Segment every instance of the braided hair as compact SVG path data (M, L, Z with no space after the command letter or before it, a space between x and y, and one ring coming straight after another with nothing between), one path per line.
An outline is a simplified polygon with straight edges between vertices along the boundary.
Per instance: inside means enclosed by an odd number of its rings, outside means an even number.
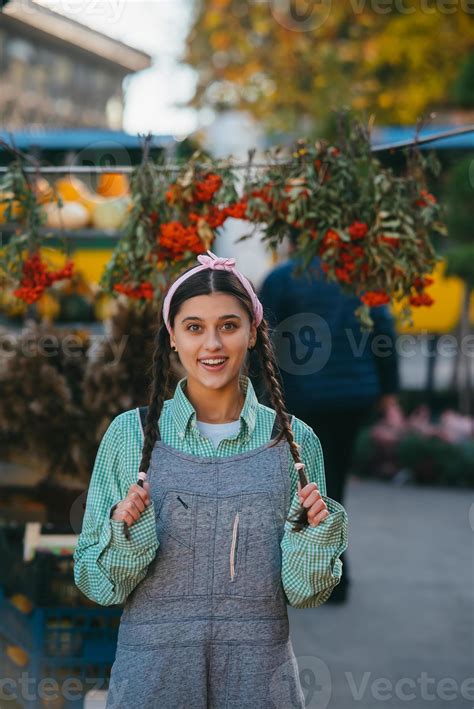
M154 342L154 351L150 374L152 382L147 414L144 429L144 440L140 470L146 472L149 467L152 453L157 437L157 426L166 396L172 391L173 371L173 357L177 357L171 349L169 333L163 320L162 310ZM276 414L280 430L271 447L286 437L298 473L300 485L304 486L308 483L298 446L294 438L290 423L290 418L285 406L282 382L269 334L268 322L263 318L256 331L257 335L254 349L258 357L266 390ZM182 304L190 298L219 292L235 296L247 313L252 323L253 319L252 304L249 295L237 277L229 271L213 269L204 269L185 280L178 288L172 298L169 311L169 321L172 327L176 316ZM287 519L292 523L294 531L299 531L308 525L307 509L302 506L295 517Z

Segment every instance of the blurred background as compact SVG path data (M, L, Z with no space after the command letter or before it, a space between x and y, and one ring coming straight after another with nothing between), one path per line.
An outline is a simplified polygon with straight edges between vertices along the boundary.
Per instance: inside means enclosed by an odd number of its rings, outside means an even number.
M261 160L267 150L300 139L337 141L339 110L371 123L370 141L386 169L402 170L400 142L441 134L420 150L435 151L441 169L430 178L429 191L443 207L448 236L432 237L440 258L432 274L432 306L414 310L411 324L400 321L401 305L390 304L397 339L397 416L382 408L375 419L358 427L346 472L345 503L350 521L351 594L340 602L302 611L290 609L292 635L308 707L403 706L474 706L473 553L474 421L472 403L474 344L474 240L474 7L470 2L433 0L336 2L299 0L0 0L0 198L0 244L5 247L18 233L14 213L6 208L10 187L2 180L18 155L38 166L35 188L53 248L65 243L75 266L74 277L57 284L34 303L25 303L4 286L0 299L0 707L103 706L121 608L97 606L82 595L72 579L72 554L80 529L88 482L101 436L114 415L146 401L148 381L138 373L144 334L154 314L125 309L122 300L101 287L101 278L122 235L133 200L130 172L143 160L143 136L147 133L150 159L182 164L198 149L213 158L247 159L249 149ZM290 238L271 249L258 236L237 242L247 229L240 219L231 219L221 228L213 250L220 255L232 254L257 289L291 254ZM69 358L64 347L54 358L24 354L51 332L61 344L73 336L77 355ZM39 696L37 681L52 678L54 689ZM65 202L60 219L50 195ZM29 694L21 677L35 680ZM127 334L127 348L119 350L122 335Z

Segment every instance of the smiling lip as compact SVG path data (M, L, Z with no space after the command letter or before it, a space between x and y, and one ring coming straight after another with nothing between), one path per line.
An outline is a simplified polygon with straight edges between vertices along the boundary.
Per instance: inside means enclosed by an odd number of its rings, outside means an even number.
M224 358L224 361L219 365L213 365L215 366L210 365L206 365L202 360L198 360L201 365L208 371L219 371L224 368L228 359L229 358ZM212 359L220 359L216 357L217 358L209 358Z

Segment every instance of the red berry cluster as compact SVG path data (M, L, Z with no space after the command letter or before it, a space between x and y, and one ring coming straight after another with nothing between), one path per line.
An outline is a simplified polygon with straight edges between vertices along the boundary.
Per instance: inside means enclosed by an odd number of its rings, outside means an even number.
M36 252L29 257L24 261L22 269L23 274L19 287L14 291L14 295L18 298L29 304L36 302L42 295L45 289L51 286L54 282L69 278L73 275L74 265L72 261L68 261L63 268L53 271L48 271L47 266L41 259L39 252Z

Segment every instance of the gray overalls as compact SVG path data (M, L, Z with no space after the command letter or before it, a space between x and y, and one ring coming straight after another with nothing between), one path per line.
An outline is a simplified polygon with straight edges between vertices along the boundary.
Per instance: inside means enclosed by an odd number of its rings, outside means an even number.
M120 623L116 655L111 674L107 709L302 709L305 705L289 631L286 599L281 582L281 541L290 502L291 489L288 468L289 447L285 438L272 448L267 443L245 453L222 457L204 457L183 453L163 442L158 435L149 466L150 496L154 503L159 547L145 577L128 597ZM275 423L271 438L278 432Z

